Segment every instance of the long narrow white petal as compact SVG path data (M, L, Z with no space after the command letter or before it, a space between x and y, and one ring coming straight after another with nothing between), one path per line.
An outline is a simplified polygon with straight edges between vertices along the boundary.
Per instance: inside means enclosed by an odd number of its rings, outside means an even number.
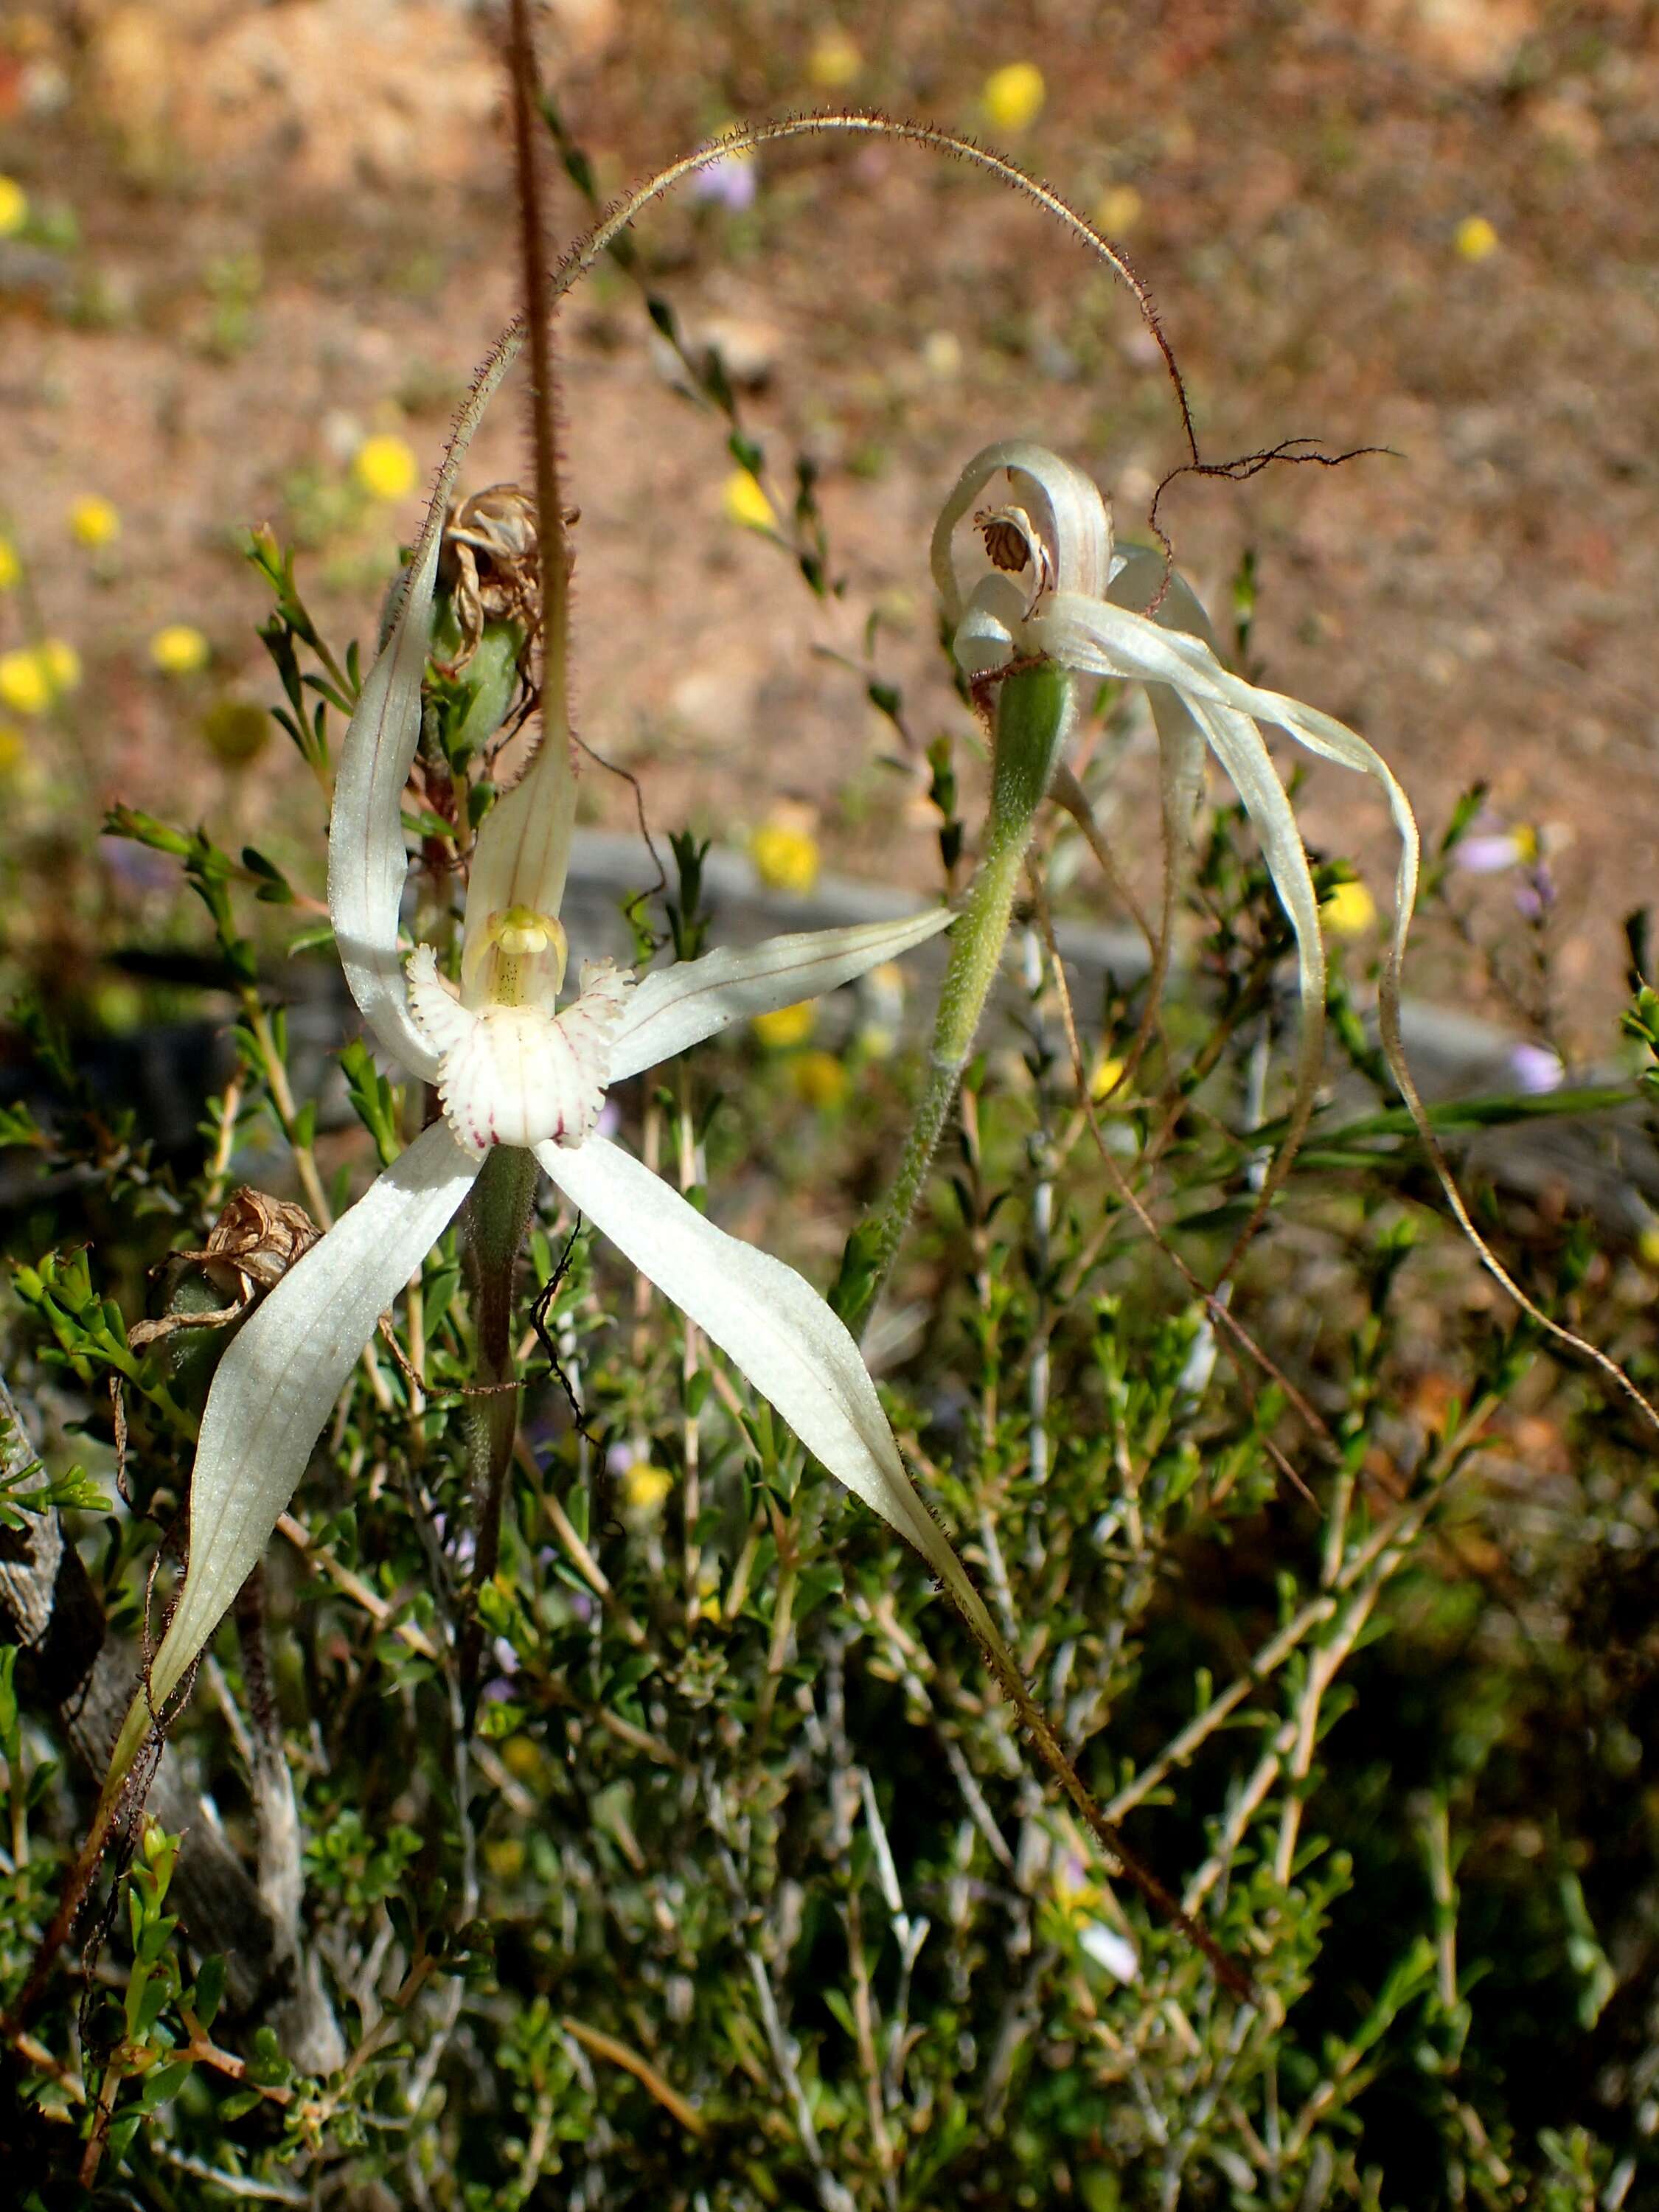
M1021 1680L996 1629L951 1547L912 1484L868 1372L849 1333L805 1279L787 1266L718 1230L644 1165L606 1139L594 1137L576 1150L540 1145L536 1156L568 1199L721 1349L835 1477L911 1544L951 1593L1008 1680Z
M335 786L329 841L329 908L341 962L351 994L379 1042L411 1073L429 1081L437 1061L409 1015L398 941L399 909L408 867L401 817L402 797L420 734L421 690L433 629L433 599L441 533L433 531L424 537L405 575L403 597L386 642L366 678L343 741Z
M1322 1059L1326 966L1317 900L1301 834L1290 801L1255 724L1245 713L1189 696L1191 709L1244 805L1257 835L1266 866L1294 933L1297 947L1302 1025L1296 1096L1291 1110L1292 1134L1310 1102Z
M902 920L781 936L751 948L726 948L649 973L639 982L626 1006L613 1048L608 1080L616 1083L665 1060L729 1025L830 991L905 953L943 929L953 919L949 909L939 907Z
M1280 727L1310 751L1376 781L1386 798L1401 845L1394 923L1394 957L1400 957L1414 901L1419 866L1419 840L1414 817L1404 792L1382 759L1361 737L1335 719L1282 695L1249 684L1224 669L1202 641L1115 606L1085 605L1071 594L1056 594L1048 609L1028 626L1029 641L1067 665L1104 674L1114 673L1172 685L1191 701L1200 697Z
M210 1638L253 1565L296 1487L339 1393L381 1315L410 1279L463 1201L478 1171L441 1121L432 1125L280 1281L239 1332L217 1369L205 1406L191 1484L188 1561L183 1591L152 1666L151 1696L157 1705L172 1692Z
M366 679L341 749L330 830L329 908L343 969L355 1000L380 1043L414 1074L429 1081L436 1071L435 1057L409 1016L398 945L398 914L408 867L401 824L402 795L420 733L422 684L433 627L433 601L444 522L463 461L479 422L518 349L521 332L516 325L491 351L459 413L410 565L392 629Z
M955 529L996 475L1006 470L1015 475L1015 499L1027 508L1054 554L1056 578L1062 587L1094 596L1104 593L1111 560L1111 528L1103 497L1091 478L1036 441L1017 439L1000 441L983 449L968 463L941 510L931 541L930 562L947 621L953 629L962 616L964 597L951 543Z

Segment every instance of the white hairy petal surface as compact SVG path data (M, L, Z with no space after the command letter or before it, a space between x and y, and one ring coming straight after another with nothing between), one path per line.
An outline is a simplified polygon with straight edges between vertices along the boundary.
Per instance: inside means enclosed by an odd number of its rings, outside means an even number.
M583 963L579 999L556 1017L535 1006L465 1008L436 970L431 949L422 947L410 962L410 992L416 1018L441 1054L437 1085L449 1127L460 1146L477 1158L496 1143L530 1149L544 1141L579 1146L599 1117L610 1074L612 1043L633 987L631 975L607 962Z
M612 1049L608 1080L614 1084L665 1060L730 1025L829 992L907 952L946 927L952 918L949 909L939 907L901 920L776 937L750 949L726 948L649 973L640 981L625 1006Z
M1111 566L1111 528L1106 507L1097 487L1080 470L1032 441L1001 441L981 450L966 465L940 512L931 541L930 566L946 617L954 629L963 611L964 595L952 544L954 531L999 472L1012 474L1015 502L1024 507L1048 545L1059 586L1094 597L1104 594Z
M438 970L434 948L422 945L410 956L407 968L407 988L410 1012L426 1042L440 1059L465 1041L477 1018L462 1006L453 988Z
M208 1643L290 1501L344 1382L384 1312L414 1275L470 1190L478 1169L439 1121L431 1126L278 1283L242 1326L218 1365L204 1409L191 1482L188 1560L183 1589L150 1671L149 1698L157 1707L170 1695ZM123 1745L135 1749L149 1720L142 1692L123 1730Z
M436 1073L435 1057L409 1016L398 943L399 911L407 870L401 801L420 732L422 683L430 644L440 532L428 532L405 577L402 599L385 646L365 679L343 744L337 775L330 829L328 889L330 915L343 971L354 999L379 1043L411 1073L429 1081Z
M977 1633L1013 1681L1019 1675L968 1575L908 1474L873 1383L848 1331L801 1276L780 1261L725 1234L639 1161L605 1139L593 1137L577 1152L539 1145L536 1157L568 1199L721 1349L830 1473L913 1547L956 1599Z

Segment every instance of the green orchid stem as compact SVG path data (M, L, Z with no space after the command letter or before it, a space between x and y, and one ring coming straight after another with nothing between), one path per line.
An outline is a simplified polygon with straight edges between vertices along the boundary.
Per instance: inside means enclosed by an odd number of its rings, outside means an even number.
M954 925L924 1085L890 1194L849 1242L835 1304L849 1329L857 1336L881 1295L927 1179L1000 968L1020 877L1040 808L1075 718L1074 686L1067 672L1048 662L1012 673L1001 683L995 718L992 789L987 833L977 871L963 911Z
M472 1583L473 1598L461 1639L460 1681L469 1729L476 1701L483 1628L476 1598L497 1571L503 1497L517 1434L519 1402L513 1328L514 1292L517 1262L530 1219L539 1170L532 1153L500 1145L489 1150L468 1203L467 1233L475 1310L474 1383L481 1394L468 1401L468 1462L476 1545Z

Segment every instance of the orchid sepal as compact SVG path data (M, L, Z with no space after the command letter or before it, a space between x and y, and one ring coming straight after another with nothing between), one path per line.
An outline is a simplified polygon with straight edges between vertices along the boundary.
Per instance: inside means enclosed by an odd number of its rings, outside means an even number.
M480 1164L459 1147L444 1122L429 1127L280 1280L244 1323L218 1365L203 1416L191 1484L187 1565L177 1603L118 1740L111 1772L125 1771L158 1711L184 1679L255 1565L303 1476L313 1447L345 1382L384 1312L416 1273L473 1186Z
M838 988L902 955L947 927L954 916L942 906L896 920L776 937L750 948L725 948L649 972L641 979L625 1007L612 1048L608 1079L613 1084L648 1069L739 1021L748 1020Z

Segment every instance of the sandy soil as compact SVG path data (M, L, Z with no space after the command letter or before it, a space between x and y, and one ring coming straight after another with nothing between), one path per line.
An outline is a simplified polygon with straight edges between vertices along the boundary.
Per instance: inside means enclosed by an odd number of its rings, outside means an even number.
M1048 104L1009 149L1091 211L1104 200L1156 292L1213 459L1303 434L1389 455L1174 489L1164 510L1183 563L1220 612L1242 549L1255 547L1261 593L1252 648L1268 681L1350 719L1395 763L1431 830L1476 777L1504 817L1540 825L1561 889L1558 979L1577 1043L1601 1048L1620 985L1620 921L1654 882L1659 842L1652 623L1659 574L1659 30L1650 7L1395 0L1370 4L955 5L838 9L861 66L842 96L978 130L987 72L1015 59L1042 66ZM82 837L95 801L119 796L266 841L315 881L277 747L246 769L216 763L198 726L219 696L274 696L252 629L262 608L234 532L258 519L309 538L301 573L339 631L368 629L396 532L413 526L419 500L372 511L337 496L362 435L388 428L433 459L454 393L514 303L507 170L487 21L427 0L82 3L0 26L0 163L40 210L72 210L79 246L0 239L0 394L8 460L0 507L34 587L0 601L0 651L40 626L77 647L86 673L61 725L28 724L9 808L15 856ZM723 515L721 426L674 392L634 296L614 276L583 288L563 319L569 471L580 505L580 694L585 732L646 777L653 817L734 836L786 792L816 808L830 856L867 873L927 875L931 841L915 780L879 764L893 734L821 647L859 656L872 607L884 616L878 652L924 738L951 708L937 668L925 550L931 516L963 459L992 436L1036 433L1095 471L1129 536L1182 446L1167 383L1128 298L1027 207L967 173L902 148L820 143L768 156L751 209L674 202L641 231L654 282L754 376L744 408L782 483L798 449L817 460L843 599L819 607L776 550ZM818 8L562 0L547 24L550 71L607 191L731 118L825 103ZM1321 769L1307 786L1309 834L1385 878L1387 839L1342 777ZM149 667L146 641L169 621L198 624L215 647L211 671L181 683ZM65 529L68 502L90 490L121 509L119 543L93 556ZM520 472L520 422L503 404L476 448L473 484ZM1117 825L1133 851L1146 846L1147 764L1126 758ZM624 821L630 794L594 775L592 811ZM1458 249L1471 216L1496 236L1483 258ZM1478 893L1495 927L1509 893L1501 883ZM14 950L42 942L13 912Z

